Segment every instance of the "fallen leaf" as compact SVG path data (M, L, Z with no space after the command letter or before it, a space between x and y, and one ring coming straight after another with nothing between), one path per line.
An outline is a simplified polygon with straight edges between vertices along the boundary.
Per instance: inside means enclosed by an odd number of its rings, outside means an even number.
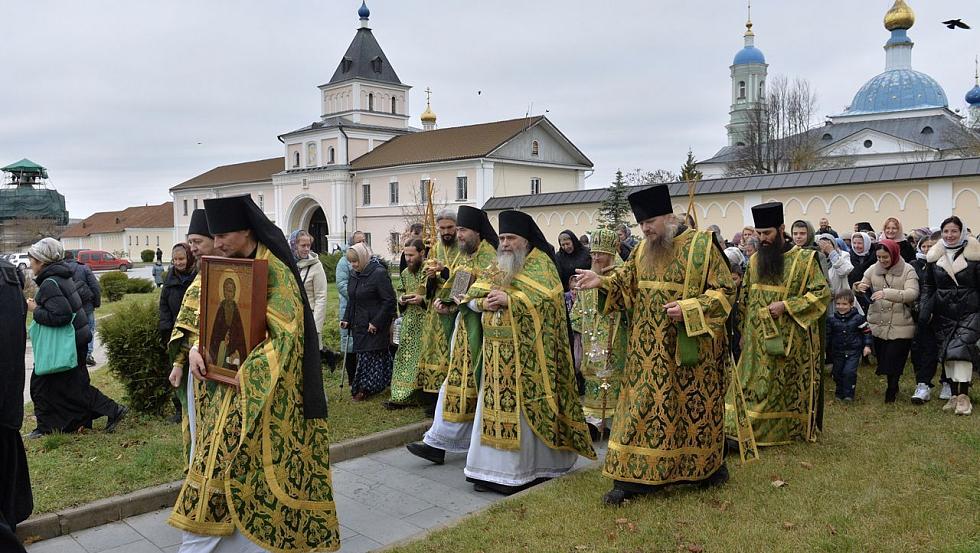
M695 544L689 544L687 547L688 552L691 553L703 553L704 549L702 546Z
M579 551L584 551L589 549L590 547L587 545L579 545L575 546L575 549Z
M833 525L829 525L829 523L827 526L828 530L831 535L835 536L837 535L837 531L835 527Z
M635 532L637 528L636 524L632 523L634 522L630 522L628 523L627 524L627 528L629 532Z
M616 541L616 536L615 532L609 532L608 531L607 536L608 541L612 542Z
M122 454L120 454L114 459L119 460L123 459L122 458Z
M805 461L801 461L800 464L802 467L809 470L813 468L813 464L810 463Z
M623 525L628 523L630 521L626 518L618 518L614 520L617 525Z
M771 482L772 487L779 488L784 487L788 485L788 483L784 481L779 479L776 479Z
M96 457L93 457L89 459L89 462L93 462L97 460L98 459L97 455Z
M795 524L787 521L788 522L783 522L782 526L784 530L789 530L795 528Z

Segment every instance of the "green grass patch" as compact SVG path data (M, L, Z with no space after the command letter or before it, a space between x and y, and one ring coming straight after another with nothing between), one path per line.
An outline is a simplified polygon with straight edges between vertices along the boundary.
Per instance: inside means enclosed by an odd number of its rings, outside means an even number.
M633 501L619 509L602 506L601 497L612 484L595 469L571 476L523 497L504 501L453 528L433 533L423 540L393 550L399 553L472 552L722 552L874 551L931 552L980 552L980 428L976 417L957 417L939 410L944 402L936 399L923 406L912 406L908 400L915 383L907 372L898 404L883 405L884 380L862 367L858 387L858 400L852 404L827 403L826 429L817 443L763 449L761 460L741 466L730 456L731 481L723 487L702 491L683 486ZM771 484L775 478L788 483L779 489Z

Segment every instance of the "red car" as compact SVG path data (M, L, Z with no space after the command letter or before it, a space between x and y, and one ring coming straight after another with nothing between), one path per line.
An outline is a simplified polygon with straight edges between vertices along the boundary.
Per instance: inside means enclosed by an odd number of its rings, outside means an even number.
M132 268L133 265L131 261L125 258L119 258L108 252L95 250L78 250L75 257L79 262L87 265L94 271L114 270L117 269L124 272Z

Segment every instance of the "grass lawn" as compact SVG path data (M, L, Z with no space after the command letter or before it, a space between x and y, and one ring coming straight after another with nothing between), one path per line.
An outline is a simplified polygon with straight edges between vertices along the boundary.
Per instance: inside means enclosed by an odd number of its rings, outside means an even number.
M763 449L761 459L743 466L730 456L731 481L723 487L704 491L680 487L632 502L620 509L602 506L601 497L612 484L596 470L589 470L522 497L500 502L483 514L394 551L408 553L453 551L466 552L765 552L854 551L913 552L980 552L980 419L941 413L942 402L935 398L921 408L908 402L914 383L907 372L898 404L883 405L884 382L869 369L862 368L858 386L858 401L850 405L835 403L827 404L825 429L818 443ZM780 488L772 484L778 479L787 483Z
M97 421L94 431L86 434L53 435L35 440L25 440L33 487L36 515L180 479L183 475L181 435L179 426L156 417L132 414L119 425L115 434L104 434L105 418ZM423 420L424 415L422 407L388 412L380 405L388 396L384 393L359 404L351 400L348 382L340 389L342 367L333 372L324 366L324 385L328 398L331 441L333 443ZM121 384L105 368L92 372L92 383L110 397L123 403L127 402L126 394ZM129 302L155 300L159 292L129 295L117 302L104 304L98 311L99 318L115 312ZM34 430L33 405L25 405L24 433ZM332 284L328 321L336 321L336 291ZM332 347L336 349L337 339L333 338ZM161 371L161 386L166 384Z

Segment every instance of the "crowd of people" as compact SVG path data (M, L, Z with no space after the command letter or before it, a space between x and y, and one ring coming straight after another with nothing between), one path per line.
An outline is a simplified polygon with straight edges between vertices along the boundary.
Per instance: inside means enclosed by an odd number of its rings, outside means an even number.
M342 358L353 402L391 390L385 408L426 405L434 420L421 441L406 446L411 455L442 465L448 453L467 456L462 476L478 491L511 494L569 471L579 456L596 458L594 442L609 438L602 471L613 483L602 499L609 506L674 485L717 486L729 480L726 455L755 459L761 447L815 440L823 429L823 368L829 364L838 402L878 395L857 385L860 363L869 362L884 379L883 402L897 402L900 380L910 356L916 381L911 403L929 402L938 376L943 410L965 416L972 413L969 389L980 351L980 245L957 216L906 234L898 218L886 218L879 233L866 221L843 233L826 220L785 222L781 203L752 206L753 223L727 241L715 225L700 230L693 217L677 217L666 186L658 185L628 196L643 239L634 238L629 225L595 229L583 236L563 230L552 247L530 215L514 209L502 212L495 230L486 212L466 206L437 213L435 235L424 240L421 224L406 231L396 278L356 231L336 268L341 353L325 348L327 277L306 231L284 235L247 196L211 199L193 213L185 241L174 246L160 296L160 334L172 361L169 379L183 427L187 476L169 522L184 532L180 551L303 551L338 548L339 533L329 467L321 360L333 365ZM0 261L0 295L12 297L1 335L23 351L25 313L32 310L36 325L70 330L75 363L65 371L33 375L30 383L39 425L30 435L74 431L105 415L110 432L127 411L90 385L86 363L97 296L83 267L71 264L57 240L43 239L29 250L38 290L36 298L22 301L23 276ZM268 265L267 338L245 356L231 385L211 381L200 348L201 258L207 255L264 260ZM30 511L30 488L21 438L22 402L5 398L0 407L0 433L8 475L1 482L0 521L0 544L13 539L14 528ZM2 368L23 379L23 365Z

